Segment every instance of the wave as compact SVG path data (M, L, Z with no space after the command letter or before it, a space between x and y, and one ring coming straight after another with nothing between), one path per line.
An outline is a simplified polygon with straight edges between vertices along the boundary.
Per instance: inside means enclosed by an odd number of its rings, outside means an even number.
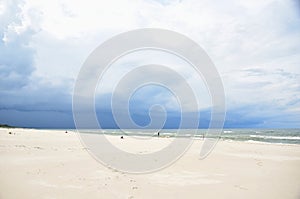
M218 134L218 138L225 140L258 142L273 143L296 144L300 144L300 129L279 129L275 130L253 129L223 129L223 134L219 135ZM111 129L107 129L103 130L87 130L83 132L88 133L92 133L114 135L121 135L149 137L157 137L157 130L152 130L130 129L123 130ZM197 139L210 138L217 138L212 135L208 134L206 130L198 130L195 135L188 129L183 129L179 130L173 129L161 129L160 132L160 137L168 137L175 138L173 137L184 138L188 138L193 137Z
M300 140L300 137L296 136L272 136L256 135L250 135L250 137L255 138L270 139L286 140Z

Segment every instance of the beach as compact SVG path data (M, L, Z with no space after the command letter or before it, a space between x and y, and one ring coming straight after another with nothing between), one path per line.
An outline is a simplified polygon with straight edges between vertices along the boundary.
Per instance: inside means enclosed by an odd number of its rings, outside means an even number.
M220 140L210 155L204 159L199 159L200 150L203 143L203 139L195 139L191 147L178 161L166 168L156 172L144 174L131 174L107 168L101 164L90 155L87 148L81 144L78 134L74 131L55 130L21 129L11 129L1 128L0 133L0 198L6 199L15 198L118 198L243 198L300 199L300 145L294 144L278 144ZM125 136L122 140L119 136L107 135L109 140L124 150L140 150L149 153L153 147L160 147L170 142L172 138L157 137L141 141Z

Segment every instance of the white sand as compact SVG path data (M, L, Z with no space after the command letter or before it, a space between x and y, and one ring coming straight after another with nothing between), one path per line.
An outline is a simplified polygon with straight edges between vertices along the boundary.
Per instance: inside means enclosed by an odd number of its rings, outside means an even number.
M15 198L115 198L247 198L264 198L279 199L300 198L300 145L284 145L220 141L213 152L204 160L198 159L202 141L197 139L190 149L179 161L167 168L156 173L134 175L111 170L103 166L90 156L86 149L82 146L76 133L70 132L66 134L62 131L33 130L25 129L0 129L0 198L6 199ZM123 141L117 136L109 136L110 140L126 150L138 149L148 153L154 146L160 148L172 140L167 138L139 141L126 137ZM13 134L8 134L9 130Z

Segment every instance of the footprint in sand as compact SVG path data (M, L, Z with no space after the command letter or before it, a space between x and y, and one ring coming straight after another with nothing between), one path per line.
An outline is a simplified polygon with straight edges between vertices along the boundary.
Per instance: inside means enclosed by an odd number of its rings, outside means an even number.
M243 190L248 190L248 189L239 185L235 185L235 187L240 189Z
M19 147L24 148L27 146L23 145L15 145L15 147Z
M44 148L37 146L33 148L41 150Z
M261 160L259 159L253 159L256 161L256 165L261 167L262 165L263 167L263 164Z
M257 165L261 167L262 166L263 166L262 160L260 158L256 158L253 160L255 160ZM262 154L261 152L254 151L255 154L259 156L263 155Z

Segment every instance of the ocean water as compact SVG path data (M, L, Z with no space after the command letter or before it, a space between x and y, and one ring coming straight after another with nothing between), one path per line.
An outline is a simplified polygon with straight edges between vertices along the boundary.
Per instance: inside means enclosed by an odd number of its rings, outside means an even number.
M300 144L300 129L229 129L231 130L227 129L223 131L222 136L221 134L222 139L229 140L247 141L250 142L265 142L272 143L293 144Z
M270 143L293 144L300 144L300 129L223 129L219 139L230 140L250 142L263 142ZM122 135L125 136L138 136L153 137L157 136L158 131L154 130L147 130L127 129L123 130L117 129L103 129L99 130L84 130L80 132L87 133L103 134L120 136ZM207 134L207 129L197 129L195 136L192 135L194 130L186 129L180 129L179 132L175 129L164 129L159 131L160 133L160 137L193 137L196 139L203 139L203 137L214 137Z

